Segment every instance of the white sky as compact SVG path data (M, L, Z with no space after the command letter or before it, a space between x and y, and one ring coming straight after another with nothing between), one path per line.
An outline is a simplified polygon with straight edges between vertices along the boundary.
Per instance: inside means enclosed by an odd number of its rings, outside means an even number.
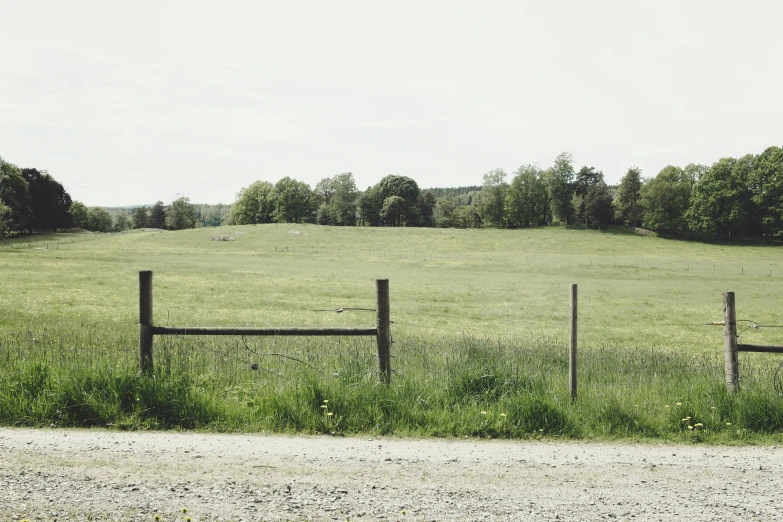
M362 190L390 173L413 177L421 187L481 184L483 173L499 167L510 173L524 163L536 162L546 168L562 150L573 153L577 169L586 164L603 170L609 183L617 182L630 165L641 166L644 176L653 176L666 164L711 163L724 156L739 156L783 144L783 3L774 1L510 1L361 0L301 1L261 0L250 2L177 0L144 2L0 0L0 156L20 166L47 169L77 199L88 205L117 206L171 201L178 193L203 203L232 202L238 190L258 179L274 182L287 175L314 185L321 178L351 171Z

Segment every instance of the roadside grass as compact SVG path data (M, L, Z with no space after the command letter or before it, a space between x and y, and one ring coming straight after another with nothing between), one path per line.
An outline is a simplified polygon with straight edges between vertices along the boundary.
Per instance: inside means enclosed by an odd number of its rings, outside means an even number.
M0 424L33 426L106 426L122 429L184 429L463 437L600 439L752 442L783 439L783 402L773 385L781 358L764 354L740 354L742 392L731 397L725 393L721 330L702 323L721 319L721 291L732 290L737 294L738 317L767 325L781 324L783 268L777 247L708 245L643 236L557 228L522 230L346 229L298 224L217 228L238 241L209 241L216 229L118 234L60 246L58 250L0 249ZM154 269L154 323L199 326L366 326L375 324L374 312L328 312L341 307L374 308L374 278L389 278L394 339L392 387L379 385L374 340L337 338L199 338L155 337L155 375L146 378L137 373L138 269ZM567 388L568 284L579 283L579 398L572 405ZM745 343L780 344L781 328L743 331Z

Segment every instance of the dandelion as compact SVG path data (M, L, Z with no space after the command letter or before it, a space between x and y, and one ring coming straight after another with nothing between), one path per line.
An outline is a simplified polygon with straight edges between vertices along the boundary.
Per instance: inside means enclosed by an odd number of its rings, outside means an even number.
M690 420L692 418L690 417L686 417L680 420L683 422L686 422Z
M325 404L329 402L328 400L324 400L323 403Z
M639 406L640 405L636 404L633 406L638 408Z
M694 427L703 427L703 424L701 423L698 423L694 424Z
M332 416L333 414L332 412L328 412L327 415L328 416Z
M669 406L667 403L665 406L664 404L664 408L667 408L668 410Z
M185 514L188 512L188 509L185 507L184 506L181 510L182 513Z
M726 426L731 426L731 424L732 423L728 422L727 421Z
M677 406L681 406L682 404L681 402L677 402L676 405Z
M693 430L694 426L690 425L688 425L688 429L691 430Z
M543 429L539 429L539 432L543 432L545 430Z
M320 408L325 409L328 407L325 405L321 405Z
M401 513L402 515L406 515L406 510L402 510Z
M481 411L480 414L485 415L488 413L485 411Z
M508 415L504 413L502 413L498 415L501 417L505 417Z
M712 406L711 409L714 410L717 408L714 406Z

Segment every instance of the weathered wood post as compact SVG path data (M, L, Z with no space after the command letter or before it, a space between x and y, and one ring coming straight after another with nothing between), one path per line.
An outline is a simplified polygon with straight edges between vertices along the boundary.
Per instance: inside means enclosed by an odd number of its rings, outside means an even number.
M392 368L391 367L391 335L390 322L389 279L378 279L376 282L376 296L377 294L376 309L377 345L380 376L382 382L388 385L390 384Z
M571 284L570 289L570 338L569 361L569 389L571 401L576 400L577 394L577 284Z
M729 394L739 391L739 380L738 347L736 321L735 296L734 292L723 292L724 347L725 373L727 389Z
M153 315L152 280L152 270L139 271L139 368L142 374L151 374L153 369L153 355L152 351L153 343L152 323Z

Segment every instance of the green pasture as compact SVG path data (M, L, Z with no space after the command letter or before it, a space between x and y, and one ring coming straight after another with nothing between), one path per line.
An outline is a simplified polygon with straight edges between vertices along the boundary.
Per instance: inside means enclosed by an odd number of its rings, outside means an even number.
M623 229L602 232L554 227L519 230L353 228L273 224L174 231L139 231L110 235L53 235L0 242L0 421L5 424L143 427L516 437L539 436L739 440L778 436L783 425L783 402L775 388L779 355L740 354L742 393L728 398L723 386L722 329L703 324L722 320L721 291L735 291L738 318L766 326L742 331L742 343L783 345L783 302L783 267L778 246L714 245L631 234ZM375 278L390 279L394 377L390 389L378 384L372 338L155 338L155 377L137 376L138 270L154 270L154 323L179 326L373 326L374 312L361 310L333 313L336 308L375 308ZM577 404L569 404L566 388L569 284L579 284L580 394ZM213 236L230 236L233 241L214 241Z

